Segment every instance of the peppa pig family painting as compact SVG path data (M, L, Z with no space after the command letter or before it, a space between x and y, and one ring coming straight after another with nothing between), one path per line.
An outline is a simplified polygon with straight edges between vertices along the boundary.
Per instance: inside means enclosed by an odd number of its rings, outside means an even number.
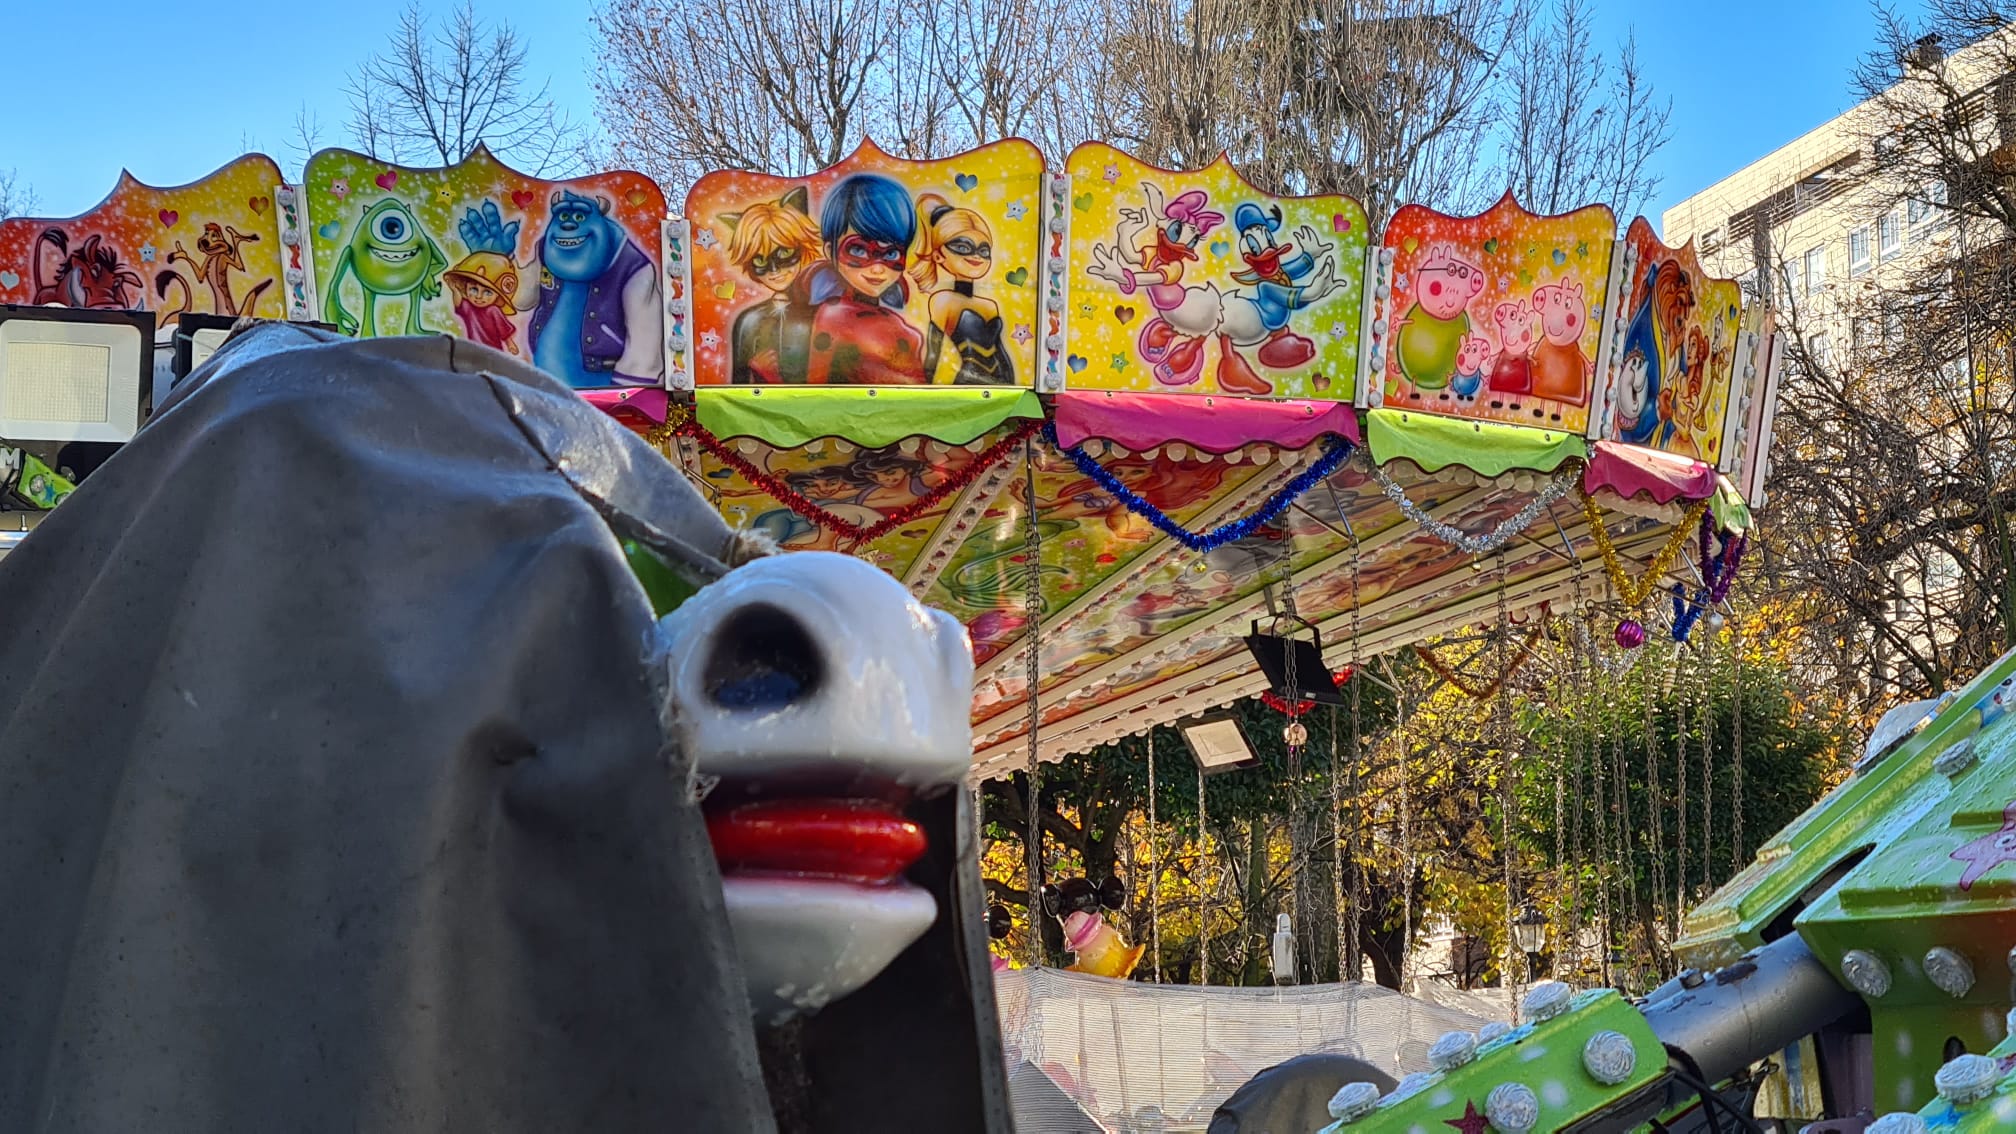
M1535 217L1507 196L1483 215L1455 219L1414 204L1401 209L1387 229L1383 244L1393 252L1393 317L1387 327L1383 403L1388 407L1499 421L1579 433L1587 428L1604 297L1615 238L1614 217L1606 207L1595 206L1557 217Z

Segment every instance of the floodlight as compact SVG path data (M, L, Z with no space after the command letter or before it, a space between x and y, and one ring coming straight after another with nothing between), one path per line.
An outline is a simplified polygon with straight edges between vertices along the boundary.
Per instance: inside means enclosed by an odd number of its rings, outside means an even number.
M1244 640L1275 694L1292 703L1306 700L1342 706L1348 702L1336 678L1323 661L1320 633L1311 625L1296 619L1310 630L1310 639L1261 633L1259 621L1252 622L1250 633ZM1287 660L1290 649L1294 652L1296 690L1288 690Z
M1178 726L1199 769L1206 775L1256 765L1258 761L1235 718L1228 714L1200 718Z
M10 441L84 441L122 443L131 439L146 415L152 394L153 316L150 312L0 305L0 437Z
M227 340L233 327L243 320L243 316L230 316L211 313L185 313L179 317L173 329L171 390L203 365ZM338 329L332 324L297 320L295 325L316 327L334 332Z
M186 313L179 317L173 331L172 384L177 385L191 373L205 363L228 338L231 329L238 321L237 317L206 313Z

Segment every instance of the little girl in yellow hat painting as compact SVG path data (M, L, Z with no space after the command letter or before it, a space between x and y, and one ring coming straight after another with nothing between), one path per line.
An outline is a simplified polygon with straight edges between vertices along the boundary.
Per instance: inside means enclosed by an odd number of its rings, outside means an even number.
M441 276L455 295L454 311L463 324L468 338L515 355L520 353L515 338L517 330L512 318L517 314L512 298L518 286L520 269L507 256L490 252L478 252L469 255Z

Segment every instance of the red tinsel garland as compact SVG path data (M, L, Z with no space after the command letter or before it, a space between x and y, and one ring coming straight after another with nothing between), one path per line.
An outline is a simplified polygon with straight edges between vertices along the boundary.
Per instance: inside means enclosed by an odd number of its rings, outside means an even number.
M1292 718L1305 714L1313 710L1316 704L1314 700L1301 700L1291 709L1285 698L1270 689L1261 693L1260 697L1265 705ZM1347 665L1335 676L1334 683L1337 688L1342 688L1355 675L1355 666Z
M863 527L830 513L725 444L688 412L669 429L670 435L690 437L704 450L736 471L743 478L812 523L862 544L872 541L927 514L943 501L965 489L978 477L1006 457L1017 445L1041 428L1040 420L1023 420L1007 436L982 452L977 458L918 499L887 514L877 523Z

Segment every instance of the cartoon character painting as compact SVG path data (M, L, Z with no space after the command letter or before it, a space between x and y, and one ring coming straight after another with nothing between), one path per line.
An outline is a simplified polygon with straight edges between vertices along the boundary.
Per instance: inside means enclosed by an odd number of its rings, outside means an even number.
M733 382L742 383L802 383L805 377L814 308L809 292L814 267L823 255L820 229L810 216L808 190L800 185L773 201L758 202L741 211L723 214L719 221L729 232L727 257L746 276L770 295L736 314L730 334Z
M1615 438L1634 444L1657 445L1672 437L1677 401L1669 388L1680 382L1686 363L1685 340L1695 301L1692 281L1678 263L1668 260L1651 265L1643 288L1650 301L1639 305L1628 324L1623 343L1625 362L1643 375L1620 368L1615 422Z
M1086 274L1115 285L1124 296L1143 292L1155 314L1141 328L1135 350L1161 385L1190 386L1203 375L1207 342L1219 347L1214 379L1226 392L1261 395L1274 394L1274 385L1255 370L1247 351L1267 370L1291 370L1307 364L1317 355L1313 341L1289 329L1290 316L1346 287L1335 271L1335 246L1322 241L1308 225L1298 228L1290 245L1275 239L1283 220L1278 206L1265 210L1249 201L1234 209L1243 268L1230 277L1251 290L1221 291L1214 282L1184 286L1184 265L1198 261L1198 243L1225 221L1203 190L1191 189L1168 200L1154 181L1141 182L1145 208L1121 207L1112 242L1094 243Z
M206 221L197 240L197 255L192 256L178 239L168 255L169 268L156 274L156 297L166 300L171 289L179 286L180 294L175 306L163 312L158 319L164 323L194 309L194 296L189 280L175 267L186 263L198 280L209 288L213 312L232 317L253 310L261 294L276 281L271 277L258 281L241 297L234 296L229 273L248 271L241 245L260 241L259 234L242 232L232 226Z
M1117 285L1124 296L1143 292L1155 314L1140 331L1137 349L1141 358L1149 363L1157 380L1169 385L1188 385L1201 377L1206 336L1216 330L1221 304L1216 287L1184 288L1181 283L1185 264L1198 261L1197 246L1203 238L1225 220L1222 214L1208 209L1208 195L1200 190L1187 191L1168 201L1154 182L1141 183L1147 208L1121 208L1113 242L1095 244L1089 274ZM1238 377L1221 362L1221 385L1227 376Z
M1615 438L1632 444L1648 444L1657 431L1658 363L1655 346L1650 339L1649 320L1635 318L1626 333L1623 356L1619 364L1614 408Z
M1535 288L1531 305L1541 324L1543 339L1533 347L1531 358L1531 392L1534 396L1577 406L1587 406L1590 390L1591 363L1580 345L1588 314L1582 286L1571 279Z
M1293 312L1315 304L1345 285L1335 276L1330 247L1321 243L1311 227L1297 228L1293 243L1282 244L1276 238L1284 219L1278 203L1265 209L1252 202L1242 202L1234 210L1234 226L1238 234L1244 271L1234 271L1232 279L1253 288L1252 304L1259 317L1258 361L1269 369L1284 370L1302 366L1317 355L1313 341L1290 330L1289 321ZM1320 266L1314 253L1319 250L1326 254Z
M721 170L703 176L689 189L683 210L693 233L687 270L692 288L689 372L695 385L948 385L993 387L1031 380L1040 325L1042 213L1046 183L1041 152L1028 142L1005 141L930 162L893 157L865 140L853 154L830 167L800 178Z
M341 249L324 291L323 318L347 335L378 336L377 308L380 300L406 299L405 335L422 334L422 302L441 294L439 275L449 264L439 245L424 231L410 209L397 198L386 198L373 204L358 222L349 242ZM342 285L346 274L354 276L362 295L362 316L353 315L342 301Z
M1402 374L1418 389L1438 391L1447 386L1456 372L1462 347L1471 330L1467 306L1483 289L1486 280L1477 266L1463 259L1452 245L1444 244L1431 246L1412 275L1413 306L1401 317L1395 356Z
M455 295L454 310L468 338L515 355L520 353L516 340L517 329L512 317L518 313L514 298L525 270L507 257L491 252L477 252L469 255L443 275L443 281Z
M854 174L839 181L822 202L820 227L827 260L815 268L809 289L816 304L805 381L810 384L918 385L927 382L921 334L900 314L909 297L904 272L919 222L908 192L896 180L876 174Z
M656 265L611 214L612 201L604 196L589 197L564 188L551 192L546 225L537 246L538 275L523 272L512 305L531 310L527 334L533 362L575 388L655 385L663 380L662 314ZM468 209L457 229L470 252L489 252L508 258L515 255L520 221L504 222L496 201L485 201L481 209Z
M57 305L81 308L126 309L136 305L143 283L138 273L122 262L117 251L96 232L86 237L74 250L70 247L68 234L62 229L51 226L38 233L31 247L33 305ZM52 262L47 250L56 253Z
M1491 341L1477 334L1465 335L1458 352L1456 371L1450 382L1450 391L1458 398L1464 400L1474 400L1482 386L1487 362L1492 358L1492 346Z
M1403 206L1385 228L1382 257L1392 260L1394 310L1405 312L1385 327L1384 404L1570 432L1587 432L1594 393L1594 365L1615 237L1615 217L1605 205L1554 216L1529 214L1508 193L1489 209L1469 217L1451 217L1419 205ZM1473 336L1484 340L1484 361L1479 366Z
M952 347L953 385L1005 385L1014 382L1013 364L1003 345L1003 321L997 302L975 295L975 282L985 277L992 267L993 243L985 218L972 209L955 207L939 194L927 193L918 197L918 249L911 276L919 288L931 293L924 370L934 381L948 340ZM935 290L942 274L952 280L950 289Z
M1489 377L1488 385L1491 392L1511 397L1525 396L1533 393L1532 356L1538 332L1538 320L1528 300L1499 303L1493 310L1493 321L1499 345L1499 353Z

